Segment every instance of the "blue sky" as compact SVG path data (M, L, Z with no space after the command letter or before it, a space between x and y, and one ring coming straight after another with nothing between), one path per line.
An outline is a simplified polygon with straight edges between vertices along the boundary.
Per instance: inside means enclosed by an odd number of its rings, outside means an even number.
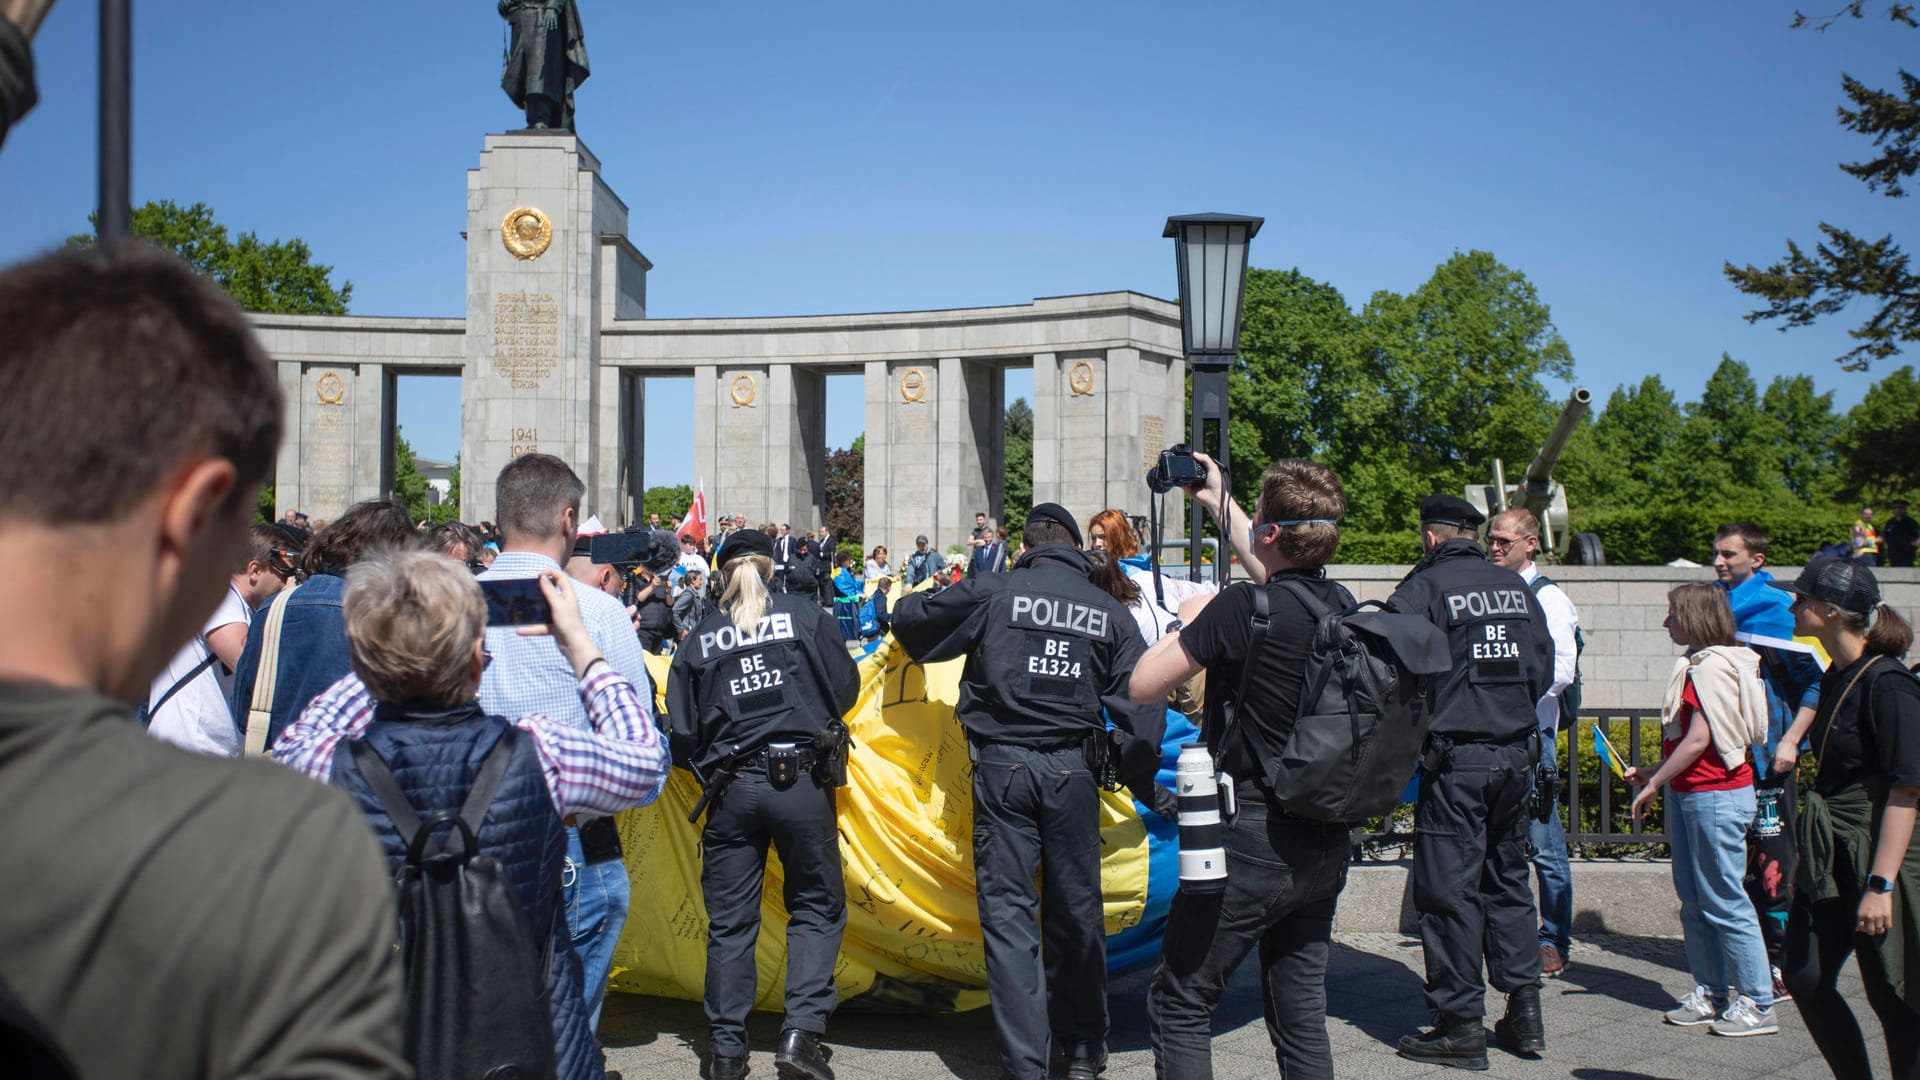
M1724 350L1749 363L1759 380L1806 371L1846 409L1876 377L1839 371L1848 321L1784 335L1740 320L1751 305L1721 277L1721 261L1770 262L1824 219L1868 233L1915 233L1912 205L1871 195L1835 167L1872 151L1834 123L1841 71L1884 86L1920 39L1877 18L1816 33L1788 30L1792 3L1584 4L981 3L651 4L580 0L593 73L579 95L581 133L632 210L631 238L653 261L648 308L653 317L804 314L1022 303L1038 296L1129 289L1166 297L1176 292L1167 214L1217 210L1264 215L1253 265L1300 270L1338 286L1356 308L1375 290L1411 291L1453 250L1487 249L1534 281L1597 397L1655 371L1691 400ZM491 2L316 5L200 0L189 6L136 2L134 199L206 200L232 229L303 238L354 287L355 314L461 315L464 302L464 192L484 134L521 125L497 84L503 29ZM0 152L0 190L14 223L0 235L0 262L31 254L82 228L95 197L96 4L62 0L36 42L43 103ZM690 383L660 380L650 387L646 482L691 482ZM420 454L449 459L457 449L457 389L449 381L401 388L400 420ZM828 444L848 443L863 427L857 378L829 386ZM1009 397L1029 392L1030 376L1013 373Z

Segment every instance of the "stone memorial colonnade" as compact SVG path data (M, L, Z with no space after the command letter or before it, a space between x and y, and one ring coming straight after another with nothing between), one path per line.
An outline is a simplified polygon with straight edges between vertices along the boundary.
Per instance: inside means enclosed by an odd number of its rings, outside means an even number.
M1059 501L1083 520L1106 505L1145 510L1144 472L1164 446L1184 437L1184 380L1177 304L1129 292L1043 298L1024 305L911 312L759 318L646 319L647 260L627 238L628 210L602 179L598 159L571 133L517 132L487 136L479 167L469 171L467 312L463 319L255 315L289 403L289 429L275 475L278 505L326 518L392 487L394 378L403 374L457 374L462 380L462 514L468 521L494 517L493 479L513 456L536 450L557 454L574 466L588 486L585 510L617 525L638 520L646 377L691 376L694 382L692 474L705 482L709 511L809 527L823 519L825 379L829 374L862 374L865 382L865 541L905 553L920 532L944 547L966 538L976 511L1002 515L1004 369L1030 365L1034 372L1034 499Z

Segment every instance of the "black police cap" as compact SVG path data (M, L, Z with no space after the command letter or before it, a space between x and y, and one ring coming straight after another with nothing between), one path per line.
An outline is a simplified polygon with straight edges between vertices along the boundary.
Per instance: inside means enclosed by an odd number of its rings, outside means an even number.
M718 558L718 565L722 567L737 559L752 555L759 555L772 560L775 552L774 540L759 529L744 529L730 533L722 544Z
M1422 524L1432 523L1449 525L1469 529L1476 529L1486 521L1485 515L1465 499L1450 494L1436 494L1423 499L1420 505L1420 520Z
M1057 503L1047 502L1032 507L1027 516L1027 521L1050 521L1063 527L1071 536L1076 547L1082 546L1082 536L1076 521L1068 511Z

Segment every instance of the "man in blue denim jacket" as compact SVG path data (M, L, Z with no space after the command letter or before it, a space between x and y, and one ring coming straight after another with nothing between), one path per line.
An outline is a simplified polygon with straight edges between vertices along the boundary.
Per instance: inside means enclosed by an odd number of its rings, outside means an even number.
M351 670L342 606L347 568L362 558L383 551L414 546L417 537L406 508L391 500L368 500L354 505L312 539L300 563L305 579L288 598L280 636L280 647L265 747L272 748L283 730L297 719L308 703ZM258 675L270 600L257 611L234 675L232 709L244 743L247 721Z
M1760 918L1763 937L1772 967L1776 1001L1788 995L1780 974L1796 859L1794 845L1797 787L1792 769L1780 773L1774 769L1779 740L1800 713L1812 714L1817 704L1823 666L1811 646L1793 640L1794 619L1788 610L1791 595L1770 586L1773 576L1762 568L1767 558L1769 543L1767 531L1749 522L1721 525L1715 536L1713 565L1720 585L1726 589L1737 627L1736 639L1761 655L1761 677L1767 693L1769 721L1766 743L1753 746L1757 811L1748 838L1747 889ZM1790 757L1797 757L1798 747L1789 747Z

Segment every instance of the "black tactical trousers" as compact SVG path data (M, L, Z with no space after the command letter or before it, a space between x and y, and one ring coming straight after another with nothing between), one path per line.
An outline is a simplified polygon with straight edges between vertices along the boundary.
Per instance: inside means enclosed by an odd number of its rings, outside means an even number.
M1097 785L1077 744L1068 750L1044 751L1005 744L980 745L973 778L976 887L984 944L990 1002L1004 1070L1015 1080L1044 1080L1054 1037L1069 1051L1082 1044L1095 1059L1104 1055L1107 1026L1105 933L1100 875Z
M1441 1020L1480 1021L1484 1012L1483 954L1493 988L1505 993L1540 984L1538 917L1529 879L1527 802L1532 782L1533 744L1522 741L1506 745L1455 744L1451 766L1438 772L1421 769L1414 842L1413 897L1418 914L1426 968L1426 998L1430 1011Z
M834 788L821 788L805 772L787 791L774 790L762 769L744 771L709 808L703 836L702 888L709 920L705 998L712 1052L729 1057L747 1053L746 1022L756 994L755 946L760 924L762 891L769 841L778 853L784 873L783 896L788 915L784 1026L822 1035L838 1000L832 976L845 924L844 879L839 852Z

